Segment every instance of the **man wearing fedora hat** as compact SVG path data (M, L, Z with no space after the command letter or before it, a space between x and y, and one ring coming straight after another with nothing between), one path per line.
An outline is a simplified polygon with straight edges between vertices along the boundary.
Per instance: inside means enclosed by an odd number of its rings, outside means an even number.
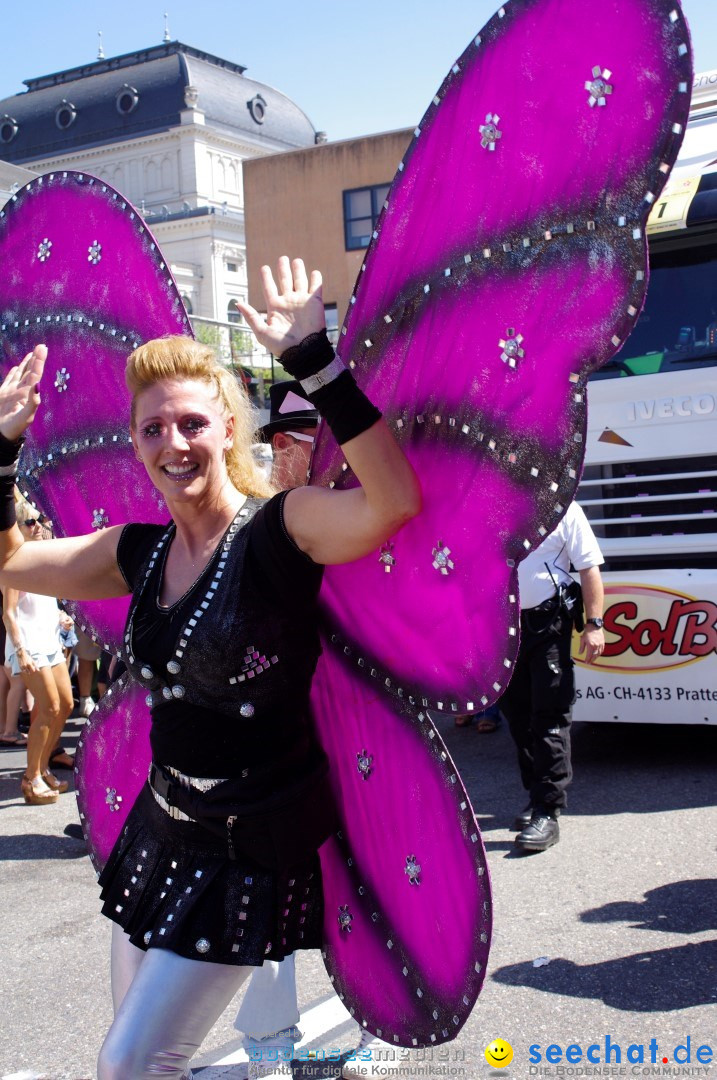
M316 430L320 417L318 411L306 397L300 383L296 381L281 381L270 386L270 419L260 433L262 441L270 443L273 451L272 483L279 490L304 485L306 481Z

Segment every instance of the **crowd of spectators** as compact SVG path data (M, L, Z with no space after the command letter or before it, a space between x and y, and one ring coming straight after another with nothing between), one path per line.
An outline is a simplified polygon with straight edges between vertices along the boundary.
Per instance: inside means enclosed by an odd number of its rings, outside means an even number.
M2 616L0 626L0 748L26 750L27 763L21 783L21 792L26 803L33 805L50 805L68 790L69 784L55 775L56 770L73 768L74 762L60 741L63 728L71 714L81 718L90 716L109 679L110 657L104 657L100 649L73 621L54 598L8 589L0 597ZM16 495L17 522L27 542L52 541L52 522L28 501Z

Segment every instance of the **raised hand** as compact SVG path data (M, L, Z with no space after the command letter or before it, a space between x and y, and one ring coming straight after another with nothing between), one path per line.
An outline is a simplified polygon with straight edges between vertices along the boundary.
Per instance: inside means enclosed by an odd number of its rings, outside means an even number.
M45 345L37 345L31 353L27 354L21 363L11 369L0 387L0 434L11 442L17 440L32 422L40 402L39 384L47 356L47 349Z
M290 262L288 256L282 256L277 263L277 286L270 267L265 265L261 269L262 282L266 305L266 315L261 314L248 304L237 301L237 306L261 344L269 351L279 356L289 348L297 344L310 334L320 331L325 325L325 316L322 297L322 279L319 271L312 271L309 281L303 261L297 258Z

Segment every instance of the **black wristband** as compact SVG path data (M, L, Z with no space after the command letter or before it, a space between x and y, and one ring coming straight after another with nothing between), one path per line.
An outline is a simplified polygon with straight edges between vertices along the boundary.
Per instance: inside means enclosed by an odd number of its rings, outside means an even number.
M325 328L309 335L298 344L286 350L280 357L281 364L294 379L301 381L314 374L333 361L334 357L334 351L328 339L327 332Z
M357 385L352 374L345 369L338 377L308 396L326 421L338 443L342 445L370 428L381 418L382 414Z
M17 464L22 447L25 441L25 435L14 441L10 441L0 434L0 470L5 470L5 475L9 475L8 467L15 465L14 473L17 471Z
M288 374L300 381L308 398L316 407L326 421L338 443L343 444L354 438L375 424L382 415L357 385L351 373L335 355L324 328L286 351L281 358L281 362Z
M5 476L0 476L0 531L5 531L11 528L16 522L16 515L14 493L15 475L7 475Z

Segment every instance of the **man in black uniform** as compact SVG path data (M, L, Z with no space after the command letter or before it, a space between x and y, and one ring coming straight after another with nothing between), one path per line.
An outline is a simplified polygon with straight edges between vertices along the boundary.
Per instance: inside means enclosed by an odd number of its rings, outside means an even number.
M531 799L515 821L517 847L526 852L543 851L559 841L558 815L566 805L566 790L571 780L570 733L571 709L575 694L571 641L574 621L582 629L582 603L586 612L580 650L589 664L604 653L603 614L604 593L599 567L604 560L587 518L577 503L572 503L556 530L518 566L521 610L521 645L511 681L500 701L500 710L507 719L517 750L522 782ZM582 600L577 595L577 588L569 573L571 565L579 572Z

